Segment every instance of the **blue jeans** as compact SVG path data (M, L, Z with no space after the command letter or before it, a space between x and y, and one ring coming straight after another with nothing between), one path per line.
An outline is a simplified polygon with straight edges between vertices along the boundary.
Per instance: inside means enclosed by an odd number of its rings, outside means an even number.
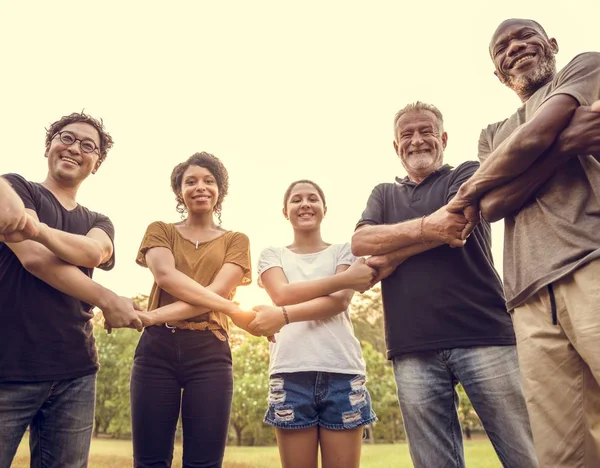
M366 387L366 377L362 375L307 371L301 372L274 374L270 376L269 406L263 422L280 429L301 429L316 426L331 430L341 430L352 429L372 423L377 419L372 409L370 395Z
M68 467L72 468L87 467L93 426L96 376L95 374L73 379L56 381L34 382L0 382L0 468L8 468L11 464L19 444L29 424L30 434L31 467L50 468Z
M488 347L459 348L404 354L394 358L394 372L398 389L398 396L409 443L410 452L415 468L461 468L465 466L461 428L457 412L458 396L454 387L461 382L488 435L503 466L514 468L538 467L522 386L515 346L493 346Z

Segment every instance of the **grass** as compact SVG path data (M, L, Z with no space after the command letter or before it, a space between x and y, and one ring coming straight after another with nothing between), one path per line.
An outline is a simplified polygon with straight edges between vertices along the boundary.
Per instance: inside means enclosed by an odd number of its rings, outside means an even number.
M132 448L130 440L93 439L89 467L94 468L120 468L131 466ZM362 451L361 468L387 468L391 467L404 468L412 467L408 451L408 446L404 443L396 444L377 444L373 445L365 444ZM224 468L271 468L280 466L277 447L242 447L228 446L226 450ZM466 463L468 467L485 468L501 468L500 464L491 445L487 439L476 439L469 441L465 441L465 449ZM20 446L13 464L12 468L24 468L29 467L28 441L24 440ZM181 468L181 446L177 445L175 452L173 467Z

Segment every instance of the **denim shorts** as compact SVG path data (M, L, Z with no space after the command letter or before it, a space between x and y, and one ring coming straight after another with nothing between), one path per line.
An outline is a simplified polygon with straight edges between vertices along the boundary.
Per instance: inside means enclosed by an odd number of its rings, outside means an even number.
M366 379L364 375L319 372L303 372L273 374L270 378L270 387L268 399L269 407L265 415L264 422L280 429L300 429L318 426L331 430L340 430L351 429L372 423L378 419L372 409L370 396L366 386Z

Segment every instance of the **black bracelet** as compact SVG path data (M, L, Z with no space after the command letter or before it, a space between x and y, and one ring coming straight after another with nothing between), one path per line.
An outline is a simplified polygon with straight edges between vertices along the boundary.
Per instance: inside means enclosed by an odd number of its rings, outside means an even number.
M281 308L284 318L286 324L288 324L290 323L289 318L287 311L284 306L281 306Z

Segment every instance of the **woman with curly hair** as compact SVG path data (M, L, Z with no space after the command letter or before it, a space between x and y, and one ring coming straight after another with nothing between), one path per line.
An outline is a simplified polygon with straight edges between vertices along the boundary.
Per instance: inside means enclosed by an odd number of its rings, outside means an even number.
M242 311L232 300L237 286L249 284L251 280L249 241L245 234L225 230L220 226L222 202L228 191L228 173L219 159L202 151L174 168L171 177L171 185L177 199L177 209L184 219L177 223L153 222L148 226L137 256L137 263L150 269L155 279L149 299L149 312L140 315L146 327L136 349L131 378L131 397L132 429L135 467L171 467L176 426L181 412L183 425L183 466L221 467L225 447L233 389L231 351L227 340L229 327L227 316L244 329L256 314ZM219 221L218 226L214 221L215 213Z

